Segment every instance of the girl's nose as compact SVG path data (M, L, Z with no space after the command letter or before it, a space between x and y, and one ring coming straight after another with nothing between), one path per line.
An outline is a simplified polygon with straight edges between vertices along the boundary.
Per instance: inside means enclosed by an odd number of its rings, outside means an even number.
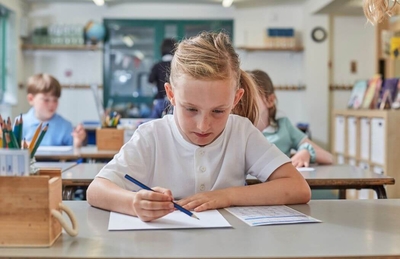
M210 129L210 125L211 121L208 115L201 115L199 119L197 124L197 128L202 132L206 132Z

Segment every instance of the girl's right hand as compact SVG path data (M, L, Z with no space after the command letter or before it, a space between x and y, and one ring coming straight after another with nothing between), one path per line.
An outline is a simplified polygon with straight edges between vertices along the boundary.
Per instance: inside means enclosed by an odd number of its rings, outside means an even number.
M159 187L153 188L154 192L153 191L143 190L136 192L133 198L132 205L136 215L138 217L143 221L147 222L156 219L160 218L174 211L173 197L171 191L167 189Z

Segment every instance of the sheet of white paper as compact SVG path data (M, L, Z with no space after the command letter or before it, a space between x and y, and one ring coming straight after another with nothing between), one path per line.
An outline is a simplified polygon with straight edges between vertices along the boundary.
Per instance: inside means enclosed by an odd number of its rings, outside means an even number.
M227 220L216 210L208 210L210 211L198 212L195 213L200 220L191 217L179 211L175 211L159 219L149 222L142 222L139 218L118 213L111 211L109 221L108 230L132 230L155 229L173 229L196 228L215 228L232 227Z
M309 223L317 222L321 222L321 221L306 215L286 206L282 205L280 206L258 206L238 207L224 208L229 212L247 224L253 226L279 224Z
M300 172L306 172L315 171L315 168L309 167L298 167L300 168L295 168Z
M72 146L39 146L37 150L38 151L47 152L45 151L54 152L61 152L68 151L72 150Z

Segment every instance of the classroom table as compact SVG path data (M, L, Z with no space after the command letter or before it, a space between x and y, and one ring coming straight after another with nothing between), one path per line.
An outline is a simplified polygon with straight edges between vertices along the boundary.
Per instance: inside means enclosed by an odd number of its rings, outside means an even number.
M62 172L63 172L77 165L77 162L35 162L33 165L34 167L39 169L46 168L60 168Z
M292 224L250 227L223 209L219 210L232 226L231 228L155 230L127 231L107 231L110 212L92 207L85 201L63 201L73 211L79 224L79 234L75 238L63 233L50 248L0 248L0 258L157 258L320 258L324 257L335 258L347 257L362 258L400 258L400 199L388 199L386 200L313 200L306 204L289 206L299 211L322 221L321 223Z
M396 180L392 177L379 174L350 165L333 165L319 166L312 166L316 170L305 172L300 172L306 180L311 189L335 189L339 190L339 199L346 199L346 190L351 189L371 189L375 191L378 199L386 199L387 197L385 185L394 185ZM256 178L248 177L246 181L249 184L261 183Z
M363 170L353 166L347 165L332 165L330 166L316 166L314 172L300 172L304 177L310 186L311 189L340 189L340 199L345 199L345 191L348 189L372 189L376 191L378 199L387 199L385 185L393 185L395 182L394 178L374 173L367 170ZM62 174L63 186L66 188L70 188L74 186L88 186L100 170L106 163L87 164L89 163L82 163L67 170ZM249 177L247 179L247 183L250 184L260 183L257 179ZM66 195L65 199L69 199Z
M106 159L111 160L118 151L114 150L98 150L96 146L86 146L79 148L73 148L67 151L38 151L35 155L36 160L56 160L60 161L75 160L82 158L86 159L91 162L93 162L97 159Z

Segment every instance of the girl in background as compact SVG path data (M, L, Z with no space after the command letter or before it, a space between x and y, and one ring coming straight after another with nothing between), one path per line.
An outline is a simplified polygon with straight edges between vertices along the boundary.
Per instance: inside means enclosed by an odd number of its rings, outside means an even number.
M259 120L255 125L271 143L275 144L278 148L288 156L291 157L292 164L296 167L308 167L310 163L325 164L333 164L333 158L331 154L323 149L313 142L301 131L291 123L287 117L277 117L276 98L272 82L268 74L260 70L254 70L249 72L253 77L260 92L260 97L258 101L259 107ZM295 150L296 152L292 157L291 155L291 150Z

